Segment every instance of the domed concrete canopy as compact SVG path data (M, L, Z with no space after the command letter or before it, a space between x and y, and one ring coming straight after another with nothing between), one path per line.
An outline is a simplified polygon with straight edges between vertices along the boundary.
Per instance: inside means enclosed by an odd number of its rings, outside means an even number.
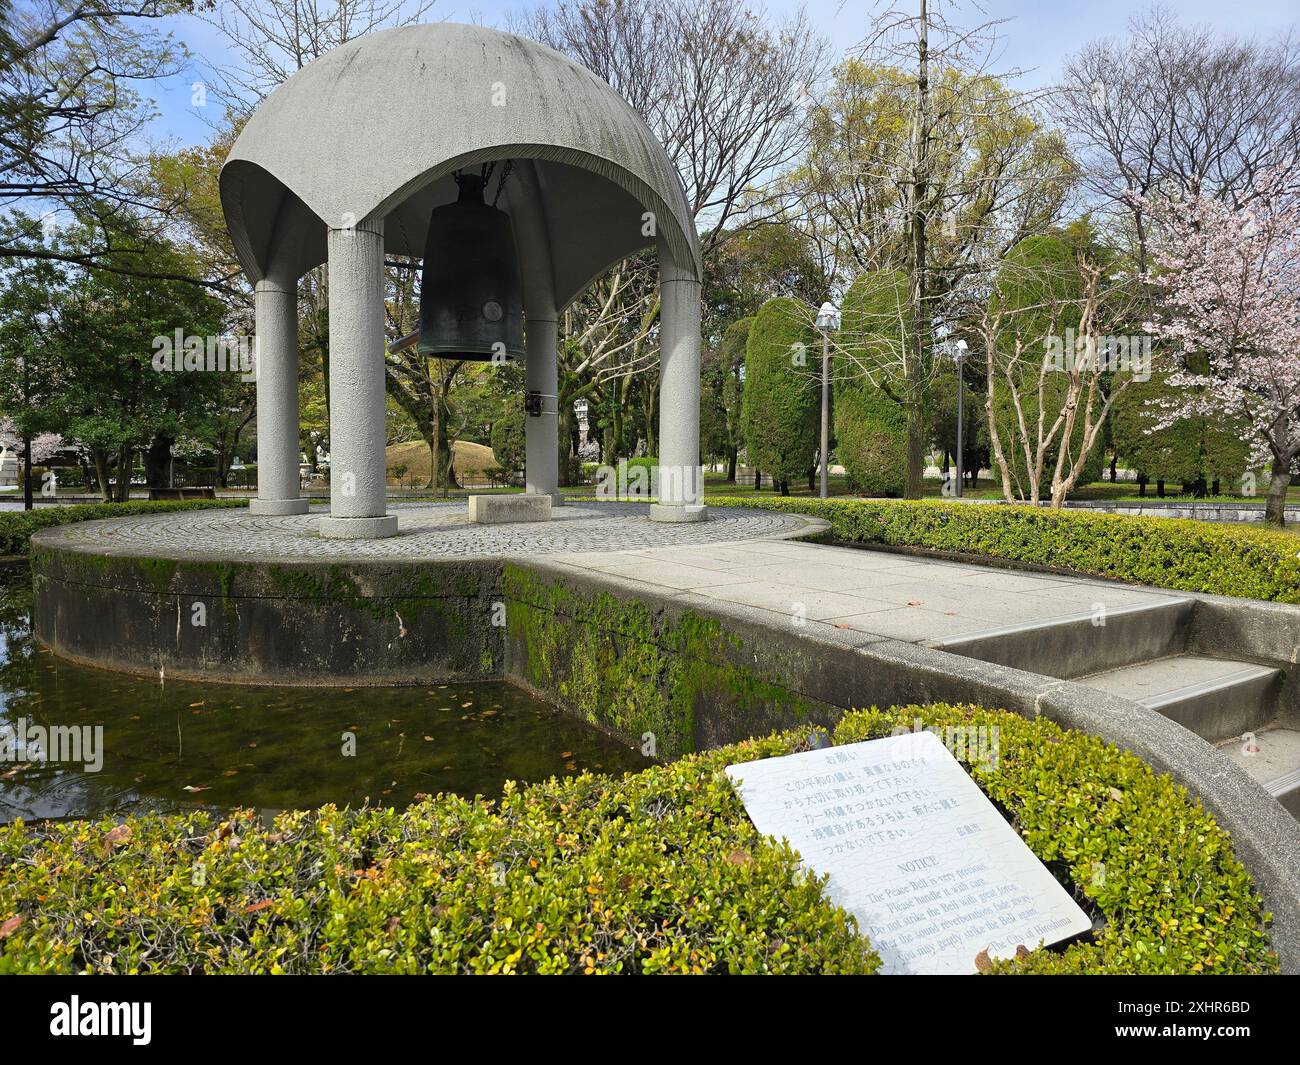
M659 487L649 517L659 522L703 520L699 442L700 255L692 216L674 166L643 121L606 83L553 50L498 31L452 23L395 28L352 41L314 61L274 91L246 124L221 172L220 189L228 230L256 292L258 496L249 506L254 515L301 514L308 508L300 487L297 279L310 268L328 262L330 514L318 523L322 537L371 538L398 534L399 517L386 511L386 255L423 256L431 211L457 198L456 171L492 164L486 199L509 214L522 284L527 402L525 490L561 501L558 489L560 402L557 359L558 313L612 264L653 245L659 263Z
M513 215L535 188L544 240L539 246L549 246L555 305L562 308L613 263L662 240L680 271L699 279L700 257L692 217L673 164L643 121L604 80L552 50L513 35L481 27L444 23L391 29L351 41L309 64L274 91L244 127L220 175L221 195L228 226L245 270L256 282L275 270L295 277L326 260L326 231L384 217L384 251L421 257L431 208L456 199L453 170L497 160L488 195L495 196L504 161L534 160L532 181L507 176L497 205Z

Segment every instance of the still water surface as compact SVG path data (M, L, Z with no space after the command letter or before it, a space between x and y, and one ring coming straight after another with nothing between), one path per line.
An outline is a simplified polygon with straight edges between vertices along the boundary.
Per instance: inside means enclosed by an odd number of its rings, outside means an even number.
M245 805L265 810L313 807L327 803L406 806L424 792L496 796L507 779L530 783L587 769L617 773L646 765L639 753L505 683L345 689L226 686L137 677L73 665L36 646L30 627L30 576L25 569L0 576L0 822ZM56 725L80 727L80 737L91 741L81 753L82 763L102 735L102 767L93 773L84 764L39 760L11 750L20 727L27 738Z

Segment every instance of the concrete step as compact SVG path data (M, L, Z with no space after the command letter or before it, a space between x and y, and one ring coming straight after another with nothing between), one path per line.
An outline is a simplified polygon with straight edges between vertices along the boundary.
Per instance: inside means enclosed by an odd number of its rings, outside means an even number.
M1077 679L1081 684L1136 701L1171 718L1211 742L1225 741L1265 727L1274 716L1276 695L1281 682L1281 670L1267 666L1197 654L1182 654L1108 670Z
M1258 782L1290 812L1300 820L1300 730L1278 728L1264 730L1247 737L1225 742L1219 745L1225 755Z
M1061 679L1072 679L1180 653L1185 649L1194 603L1191 599L1161 596L1146 603L1071 614L970 633L930 642L930 646L968 657L1009 666Z

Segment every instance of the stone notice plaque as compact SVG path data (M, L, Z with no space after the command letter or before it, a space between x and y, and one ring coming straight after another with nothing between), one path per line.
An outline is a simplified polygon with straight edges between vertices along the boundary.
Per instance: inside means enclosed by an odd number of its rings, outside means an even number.
M920 732L728 766L727 770L755 826L763 833L788 840L813 872L829 875L828 894L833 901L853 914L883 960L883 972L907 974L974 974L976 954L987 949L992 958L1013 956L1018 943L1033 949L1089 930L1091 921L999 813L936 734Z

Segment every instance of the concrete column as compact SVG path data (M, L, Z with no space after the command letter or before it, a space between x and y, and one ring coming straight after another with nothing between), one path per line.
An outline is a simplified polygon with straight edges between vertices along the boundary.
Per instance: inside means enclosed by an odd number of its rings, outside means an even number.
M533 160L520 160L513 169L513 185L508 185L508 203L519 261L525 314L526 390L541 393L542 414L525 418L526 450L526 493L549 495L556 506L564 501L558 490L559 458L557 388L557 314L550 233L542 202L539 178Z
M249 513L260 515L306 514L309 500L301 497L299 466L298 326L296 280L289 271L279 270L256 283L255 296L258 491L257 498L250 502Z
M557 320L553 311L550 317L526 317L526 390L541 393L541 415L525 417L526 449L526 493L550 495L554 504L562 503L563 499L558 489L559 445L559 422L557 400Z
M331 514L320 519L320 535L331 538L378 538L397 534L398 516L386 514L386 426L383 246L383 219L362 222L350 229L331 229L328 233L330 383L330 454Z
M658 503L650 505L650 518L655 521L680 522L701 520L705 517L702 471L699 458L699 445L701 286L692 271L676 266L666 243L659 243L661 302L660 428L659 435Z

